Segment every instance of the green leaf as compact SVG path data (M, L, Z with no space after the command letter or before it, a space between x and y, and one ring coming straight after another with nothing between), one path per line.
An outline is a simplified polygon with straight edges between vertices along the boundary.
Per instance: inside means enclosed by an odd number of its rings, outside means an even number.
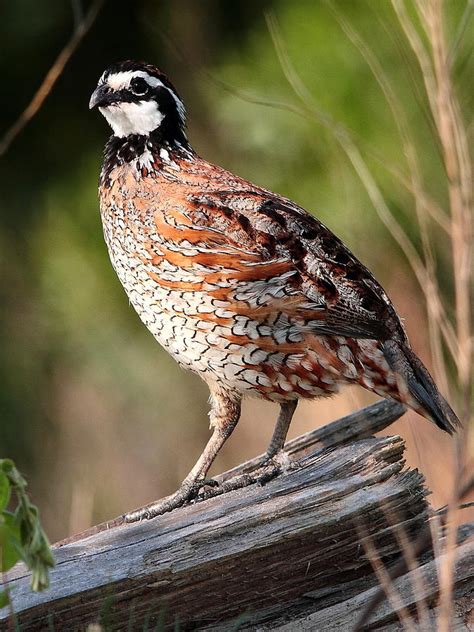
M39 512L36 506L32 504L26 492L27 483L10 459L0 459L0 572L8 571L19 559L23 560L31 572L31 588L36 591L44 590L49 584L49 569L54 566L54 560L48 539L42 528L39 518ZM14 515L4 510L9 499L10 489L15 493L17 504ZM8 493L5 493L4 477L8 485ZM1 500L4 504L2 512Z
M13 460L9 459L0 459L0 469L7 474L11 472L14 468Z
M0 471L0 512L4 511L8 505L10 498L11 492L11 488L10 483L8 477L2 468Z
M1 592L0 590L0 608L3 608L7 606L10 602L10 600L8 592L6 590L2 590Z
M15 520L19 527L20 551L21 557L32 573L31 580L31 586L34 591L41 591L48 587L49 583L49 569L54 566L54 560L48 539L41 526L37 507L30 502L26 494L23 491L19 496L19 504L15 512Z
M3 512L3 520L0 524L0 569L3 573L7 571L15 565L21 558L20 530L15 520L13 515L8 512Z

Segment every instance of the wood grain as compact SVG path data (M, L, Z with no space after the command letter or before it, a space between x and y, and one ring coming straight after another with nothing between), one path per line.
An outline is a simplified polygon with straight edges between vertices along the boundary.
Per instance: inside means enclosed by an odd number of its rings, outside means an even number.
M256 484L201 501L146 522L119 525L55 547L56 567L51 574L51 588L43 594L30 593L28 573L20 563L7 575L15 612L22 630L84 630L89 623L100 622L109 630L172 629L177 620L181 630L279 629L286 630L345 630L377 583L359 535L371 537L384 563L398 558L399 551L389 516L396 516L412 538L427 524L426 490L421 474L404 468L402 440L398 437L356 439L353 431L368 434L402 413L404 408L390 402L383 402L289 443L289 452L301 458L298 468L284 472L263 486ZM472 545L466 544L457 578L464 588L472 590ZM383 603L375 614L374 629L398 620L389 607ZM250 469L248 464L221 477L226 481ZM6 608L0 614L1 629L8 629Z

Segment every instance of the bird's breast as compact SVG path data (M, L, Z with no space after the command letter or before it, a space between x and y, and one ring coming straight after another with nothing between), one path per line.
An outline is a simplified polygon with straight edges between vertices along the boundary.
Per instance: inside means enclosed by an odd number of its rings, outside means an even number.
M298 293L297 272L289 259L277 255L263 260L258 250L247 247L244 240L233 238L233 232L199 223L199 210L190 203L189 187L169 181L165 182L144 178L139 180L129 171L122 171L112 178L110 187L101 190L101 212L105 238L113 266L133 306L143 322L158 341L181 365L199 374L207 381L220 382L230 388L278 401L302 397L314 397L336 393L341 382L360 381L361 377L356 358L361 352L356 342L353 349L342 339L316 336L321 305Z

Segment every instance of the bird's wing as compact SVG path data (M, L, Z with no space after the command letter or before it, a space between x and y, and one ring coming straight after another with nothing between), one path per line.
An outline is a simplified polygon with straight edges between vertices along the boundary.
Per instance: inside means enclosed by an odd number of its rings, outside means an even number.
M185 210L156 217L157 232L168 239L167 253L171 253L171 263L193 270L194 280L180 285L182 290L205 291L220 305L232 303L232 311L268 321L269 317L282 315L299 319L316 334L383 340L391 338L406 341L403 328L388 297L371 274L336 236L318 220L290 201L261 190L204 192L190 196ZM180 253L173 251L173 244L180 244Z

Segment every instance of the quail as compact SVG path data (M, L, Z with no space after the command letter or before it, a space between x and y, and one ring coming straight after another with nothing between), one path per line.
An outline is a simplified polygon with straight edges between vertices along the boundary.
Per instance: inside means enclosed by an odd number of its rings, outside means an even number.
M212 463L239 420L242 397L255 396L280 404L280 412L265 458L271 460L282 450L297 400L331 396L345 384L357 384L383 397L398 400L451 434L460 421L438 390L428 371L411 348L404 328L388 296L370 272L326 226L298 205L201 158L191 146L186 136L185 105L171 82L159 69L148 63L126 61L111 66L102 75L90 100L90 108L98 108L114 131L105 148L99 188L101 218L111 262L131 302L146 327L180 365L200 375L210 389L212 435L197 462L175 494L127 515L129 521L152 517L178 507L197 494Z

